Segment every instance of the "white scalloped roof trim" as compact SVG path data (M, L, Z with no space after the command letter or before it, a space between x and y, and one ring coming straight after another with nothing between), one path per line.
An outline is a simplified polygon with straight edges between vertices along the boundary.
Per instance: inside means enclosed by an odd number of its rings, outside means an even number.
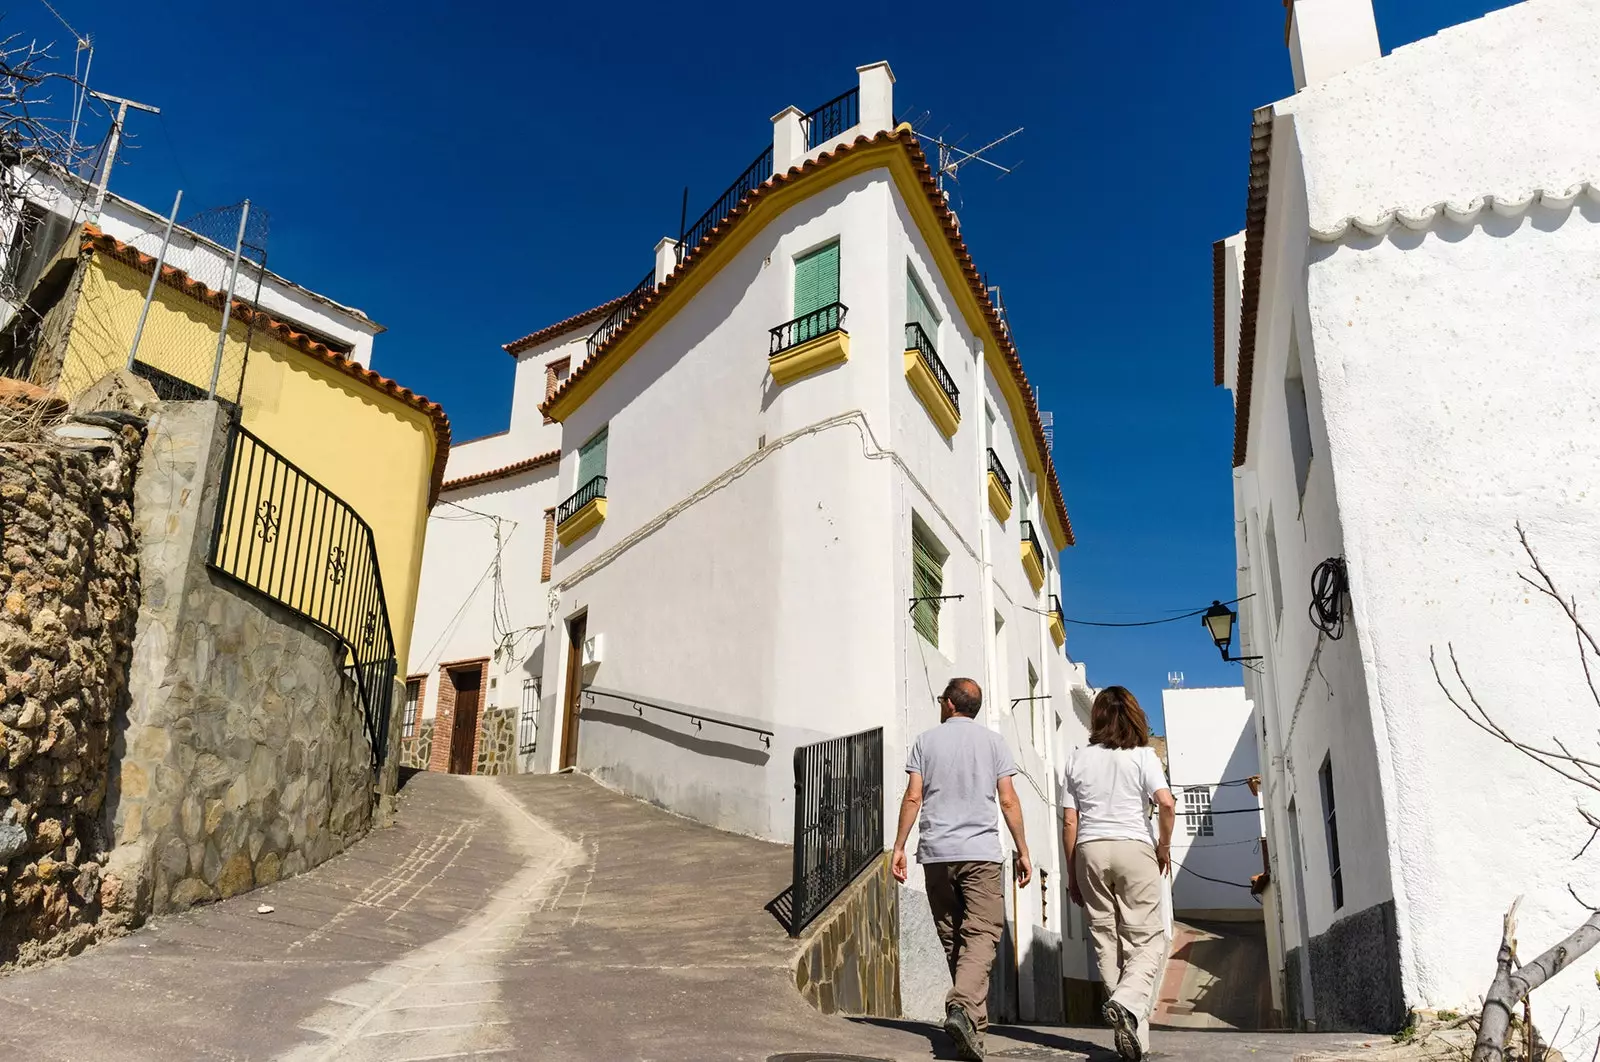
M1368 235L1380 236L1389 232L1396 223L1412 231L1427 230L1441 215L1458 224L1469 224L1475 221L1486 208L1503 217L1518 217L1535 204L1551 209L1562 210L1569 208L1583 195L1600 204L1600 182L1582 181L1559 193L1536 189L1524 194L1480 196L1465 204L1443 201L1415 211L1399 208L1382 213L1375 218L1348 217L1331 229L1310 228L1311 237L1322 242L1335 242L1346 236L1352 228Z

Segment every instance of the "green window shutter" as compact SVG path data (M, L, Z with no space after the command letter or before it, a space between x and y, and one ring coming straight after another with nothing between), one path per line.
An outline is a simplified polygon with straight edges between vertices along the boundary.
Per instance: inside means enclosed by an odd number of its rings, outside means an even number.
M935 342L938 332L938 320L917 282L909 266L907 270L907 323L918 323L931 342Z
M918 633L931 644L937 646L939 642L939 627L940 601L930 599L939 597L942 592L942 564L935 559L935 554L920 534L913 530L912 542L913 558L912 596L918 598L913 611L913 624Z
M603 429L581 447L579 457L577 486L581 488L595 477L605 475L608 437L608 429Z
M795 267L794 317L798 318L839 301L839 247L836 242L796 259Z

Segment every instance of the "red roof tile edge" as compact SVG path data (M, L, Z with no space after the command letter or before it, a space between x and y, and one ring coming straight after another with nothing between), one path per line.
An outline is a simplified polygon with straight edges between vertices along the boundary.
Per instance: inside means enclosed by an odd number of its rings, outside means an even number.
M743 218L748 216L754 203L769 190L804 177L853 152L872 145L898 142L905 150L972 291L984 313L993 340L1000 349L1025 400L1035 441L1046 467L1051 496L1065 533L1068 546L1075 544L1075 537L1037 406L1018 353L1003 325L929 166L915 134L907 128L881 132L870 138L864 135L774 177L746 194L725 219L717 224L692 252L688 253L652 295L646 297L636 312L577 368L540 407L545 411L627 335L676 282L705 257L705 253Z
M442 490L448 491L481 484L513 476L558 460L562 451L556 450L537 455L533 457L498 468L479 473L471 474L447 481L442 486Z
M438 497L450 448L451 430L449 419L440 405L335 352L285 323L235 298L231 313L234 318L263 327L281 341L356 380L426 414L432 423L436 441L436 451L431 475L428 505L432 506ZM125 263L144 273L153 272L155 259L106 234L95 225L86 223L82 228L81 252L97 252ZM225 296L172 266L162 265L160 282L220 312Z
M624 294L583 312L531 333L502 346L509 355L515 356L547 340L602 318L625 299Z
M1235 424L1233 467L1242 467L1247 455L1254 363L1269 190L1273 110L1270 105L1259 109L1253 114L1246 219L1246 239L1242 289L1238 371L1235 393Z

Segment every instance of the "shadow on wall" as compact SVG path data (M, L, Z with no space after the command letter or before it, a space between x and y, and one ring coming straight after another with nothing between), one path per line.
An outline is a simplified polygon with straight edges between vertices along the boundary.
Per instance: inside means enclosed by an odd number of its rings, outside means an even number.
M615 725L701 755L724 758L756 766L763 766L770 761L770 752L763 748L749 748L702 736L697 733L687 733L650 720L634 712L610 709L591 705L583 708L580 715L581 724L596 723ZM585 701L593 695L585 694Z

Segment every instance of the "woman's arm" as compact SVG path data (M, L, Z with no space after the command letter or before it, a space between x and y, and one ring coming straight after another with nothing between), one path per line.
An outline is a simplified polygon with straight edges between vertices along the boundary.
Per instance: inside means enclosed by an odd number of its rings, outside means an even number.
M1075 859L1078 830L1078 813L1076 807L1068 807L1063 810L1063 848L1066 860L1069 897L1074 904L1082 906L1083 902L1077 878Z

